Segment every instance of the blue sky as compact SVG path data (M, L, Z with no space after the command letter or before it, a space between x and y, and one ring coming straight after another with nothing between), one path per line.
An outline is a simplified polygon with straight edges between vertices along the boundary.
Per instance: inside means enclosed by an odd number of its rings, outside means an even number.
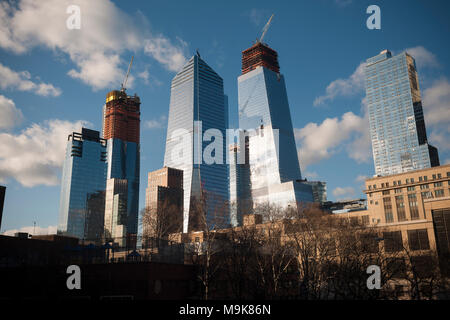
M0 112L0 183L7 186L6 198L1 232L19 230L32 231L33 221L37 223L36 233L54 232L57 224L61 171L67 134L83 125L101 131L102 111L106 92L119 88L131 56L135 57L127 92L141 96L141 174L140 207L144 207L144 198L148 172L162 167L170 94L170 81L185 61L198 49L203 59L222 76L229 101L231 126L237 126L237 78L240 73L241 51L251 46L271 14L276 14L264 41L278 52L281 71L285 77L302 172L308 179L326 181L328 185L328 198L332 200L362 197L363 178L372 176L374 172L367 120L363 103L364 89L361 62L387 48L396 54L406 49L415 57L418 68L429 142L439 148L441 163L450 162L450 42L450 3L446 1L362 1L340 0L276 1L164 1L52 0L44 1L20 0L12 3L0 1ZM381 8L381 30L367 30L366 25L366 8L373 3ZM67 8L71 3L81 7L81 30L66 29Z

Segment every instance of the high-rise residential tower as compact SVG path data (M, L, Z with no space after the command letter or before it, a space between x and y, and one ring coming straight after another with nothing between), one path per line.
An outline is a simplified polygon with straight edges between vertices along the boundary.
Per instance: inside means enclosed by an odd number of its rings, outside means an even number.
M405 52L392 57L391 51L385 50L376 56L368 59L365 67L366 89L366 96L369 115L370 131L374 161L376 175L382 176L401 173L413 170L428 168L439 165L438 152L436 148L428 144L417 71L414 58Z
M106 179L106 171L107 167L106 160L107 141L100 138L100 132L83 128L81 133L74 132L68 136L65 160L63 166L58 226L57 233L77 237L80 239L87 239L91 237L101 237L101 233L103 229L104 201L104 195Z
M107 140L107 179L125 179L127 185L126 200L126 216L121 218L126 229L124 232L129 235L136 235L138 230L139 192L140 162L140 100L138 96L128 96L123 88L122 90L109 91L106 98L106 103L103 109L103 138ZM111 181L111 186L115 183Z
M226 148L225 141L214 141L220 145L213 152L209 152L209 146L214 139L208 134L221 134L224 139L228 122L227 98L224 94L223 79L197 54L191 58L177 75L172 79L170 104L164 166L183 170L184 211L183 224L183 232L193 229L195 224L190 223L190 215L196 214L194 209L196 200L202 200L205 194L207 199L206 219L218 218L229 219L223 207L229 197L228 186L228 167L226 163ZM214 155L215 160L211 162L209 158L204 158L205 153ZM191 217L193 222L195 217Z
M250 189L254 206L263 203L269 203L283 207L294 206L299 202L313 202L311 186L301 183L301 174L286 90L284 78L280 71L277 52L266 45L258 41L254 46L242 52L242 74L238 78L239 112L239 128L249 134L248 145L250 169Z

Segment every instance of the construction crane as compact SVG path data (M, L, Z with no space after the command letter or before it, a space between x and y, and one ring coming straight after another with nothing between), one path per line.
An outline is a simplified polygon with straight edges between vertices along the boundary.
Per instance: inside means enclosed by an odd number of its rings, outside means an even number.
M125 77L124 81L121 85L121 91L124 92L125 92L126 88L126 86L128 78L131 68L133 61L134 56L132 56L128 69L128 70Z
M257 42L260 43L262 43L264 37L266 33L269 28L274 15L275 14L272 14L265 26L264 26L262 34L260 38Z

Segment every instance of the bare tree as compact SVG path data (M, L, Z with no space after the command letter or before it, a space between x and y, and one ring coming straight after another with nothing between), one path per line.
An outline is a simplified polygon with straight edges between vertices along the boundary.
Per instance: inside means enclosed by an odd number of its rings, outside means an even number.
M154 208L145 208L141 210L141 221L143 228L143 239L146 247L154 248L158 248L162 245L162 241L168 239L169 234L174 233L181 232L183 215L182 208L167 199L163 200Z
M212 193L203 191L200 197L192 200L191 207L191 214L189 218L189 222L191 231L196 231L201 233L202 241L195 241L190 245L191 250L190 255L193 259L193 263L199 267L198 278L202 284L203 288L203 298L206 300L210 299L210 291L213 286L217 284L217 280L216 276L221 266L220 255L224 250L224 241L226 234L218 231L229 226L227 213L229 209L228 203L219 197Z

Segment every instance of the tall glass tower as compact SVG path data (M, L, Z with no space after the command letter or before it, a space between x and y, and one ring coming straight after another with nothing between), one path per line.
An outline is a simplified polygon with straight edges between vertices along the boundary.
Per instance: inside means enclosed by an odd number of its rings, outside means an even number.
M368 106L370 129L375 170L377 175L388 175L426 168L439 165L438 152L436 148L428 144L417 71L414 58L405 52L393 57L390 51L384 50L378 55L367 60L365 69L366 89L366 97Z
M126 198L126 212L125 217L120 217L125 229L123 235L136 235L138 230L139 198L140 156L140 100L138 96L130 96L126 94L125 90L115 90L108 93L106 99L106 103L103 109L104 116L103 123L103 137L108 141L107 148L107 161L108 163L106 179L125 179L127 187ZM106 212L105 216L111 216L112 212ZM113 230L108 230L110 234L114 234ZM116 182L110 182L112 186Z
M238 78L239 112L239 128L249 134L248 143L250 170L250 185L246 187L251 190L251 194L254 206L260 203L271 203L282 207L293 206L301 202L313 202L311 186L302 183L301 174L286 90L284 78L279 71L278 57L277 52L260 42L258 42L250 48L242 52L242 74Z
M103 228L104 204L105 200L104 196L106 184L106 140L101 139L98 131L82 128L82 132L78 133L74 132L68 136L65 160L63 166L58 226L57 233L77 237L81 239L98 240L93 238L100 238Z
M229 199L228 180L228 167L225 160L226 156L226 146L224 141L214 141L219 143L219 147L213 153L217 161L210 163L203 156L211 142L207 132L216 132L225 137L228 120L228 113L227 98L224 94L223 81L219 75L201 59L197 52L186 64L183 69L172 79L170 104L164 166L183 170L184 207L183 226L183 233L195 229L195 201L200 199L202 193L207 195L207 208L206 219L218 218L218 214L222 216L223 220L229 220L224 204ZM183 150L180 154L177 150Z

